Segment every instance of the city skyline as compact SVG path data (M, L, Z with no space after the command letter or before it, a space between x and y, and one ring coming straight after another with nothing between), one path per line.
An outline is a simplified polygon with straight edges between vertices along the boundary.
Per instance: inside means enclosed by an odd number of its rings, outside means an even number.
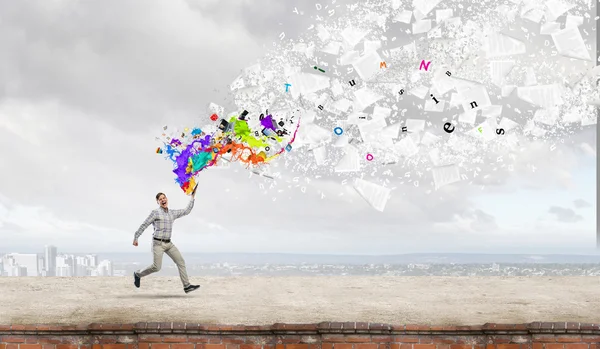
M432 254L415 254L392 256L363 256L361 261L356 260L357 256L325 256L295 255L255 256L248 254L218 256L202 254L189 256L187 264L190 276L197 277L232 276L331 276L335 275L348 276L374 275L389 276L600 276L600 255L591 256L539 255ZM57 246L45 246L46 253L29 254L17 253L0 254L0 276L9 277L87 277L104 276L127 277L145 263L146 255L138 253L132 261L132 254L110 254L114 259L104 259L98 263L99 257L94 254L85 255L57 254L56 273L49 274L45 267L45 261L51 258ZM166 261L156 277L175 277L179 274L173 261Z
M80 276L113 276L113 268L111 260L103 260L99 262L97 254L89 254L82 256L66 253L57 254L58 250L56 246L46 245L43 253L20 253L16 252L4 253L0 253L0 276L42 276L46 277L57 276L63 277Z

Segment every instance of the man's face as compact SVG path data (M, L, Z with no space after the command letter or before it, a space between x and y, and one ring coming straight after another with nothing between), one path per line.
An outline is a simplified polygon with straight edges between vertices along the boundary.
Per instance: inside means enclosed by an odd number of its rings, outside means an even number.
M168 200L166 196L164 194L160 196L157 201L161 208L167 208L168 204Z

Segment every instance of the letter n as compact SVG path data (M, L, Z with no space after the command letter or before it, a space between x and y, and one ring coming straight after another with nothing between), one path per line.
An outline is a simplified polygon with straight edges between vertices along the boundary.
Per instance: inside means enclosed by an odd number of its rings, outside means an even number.
M380 68L384 67L387 68L386 62L384 61L382 62L380 62Z
M431 62L432 61L427 62L427 63L426 65L424 60L421 61L423 62L421 62L419 70L423 69L424 67L427 72L429 66Z
M476 108L477 106L477 105L476 101L474 101L470 103L470 105L472 108Z

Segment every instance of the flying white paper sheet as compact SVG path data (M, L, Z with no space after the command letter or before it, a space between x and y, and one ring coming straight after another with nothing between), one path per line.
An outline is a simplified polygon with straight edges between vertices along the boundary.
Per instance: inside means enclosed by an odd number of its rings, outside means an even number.
M348 65L353 63L360 58L360 53L357 51L351 51L344 53L340 58L340 65Z
M482 116L486 118L492 118L490 117L496 118L500 116L502 112L503 106L501 105L492 105L482 109Z
M342 148L348 145L349 137L345 134L343 134L339 136L338 137L334 142L333 146L336 147L342 147Z
M381 119L382 120L373 120L366 122L357 124L362 138L364 142L375 143L377 142L381 135L382 129L387 126L385 120Z
M465 111L471 111L481 109L492 105L488 94L486 89L484 85L478 85L474 86L467 90L459 90L460 97L462 98L462 106Z
M430 150L428 154L431 161L434 166L438 166L440 162L440 153L439 148L434 148Z
M554 22L559 17L567 11L574 7L575 5L568 4L562 1L558 0L549 0L545 2L546 7L546 11L545 16L547 22Z
M538 9L534 9L534 10L529 11L523 15L522 14L522 18L529 20L535 23L540 23L544 15L544 13L542 10Z
M317 35L319 37L321 41L326 42L331 36L331 35L327 29L321 24L316 25Z
M407 119L406 122L405 126L407 127L407 131L411 133L422 131L424 131L425 125L425 120L419 119Z
M394 148L397 152L399 155L409 157L413 156L417 154L419 150L417 145L414 140L410 137L404 137L398 142L394 144Z
M453 10L451 9L442 9L440 10L436 10L436 22L441 22L446 19L451 18L453 15Z
M343 38L348 45L352 48L358 44L370 31L369 30L365 31L360 29L350 27L345 29L341 32L342 39Z
M339 80L336 79L331 82L331 91L333 94L336 97L343 94L344 92L344 88Z
M582 114L577 111L572 110L574 111L568 111L562 114L561 119L563 123L576 123L581 121L582 119Z
M224 107L221 106L215 103L212 103L212 101L209 105L209 111L213 113L219 115L217 116L223 117L224 113Z
M416 35L417 34L425 33L432 29L432 25L431 20L422 20L416 22L412 24L412 33Z
M582 25L584 21L584 18L581 16L575 16L568 15L566 18L565 27L568 28L573 27L577 27Z
M432 134L432 133L425 131L422 138L421 139L421 145L428 146L432 145L441 140L441 137Z
M321 49L321 52L327 53L333 55L338 55L340 50L341 44L340 42L336 42L332 41L333 42L330 42L325 46Z
M499 57L522 54L526 53L526 46L523 42L500 33L492 33L488 35L487 42L487 58Z
M548 22L550 23L545 23L541 25L540 34L543 35L551 35L551 34L559 32L561 28L560 27L560 23L554 22Z
M423 99L426 97L428 90L428 88L422 85L420 85L410 90L409 93L421 99Z
M556 84L549 85L543 85L524 87L517 87L517 96L523 100L543 108L550 108L562 104L562 100L560 87Z
M412 4L415 9L419 11L421 15L425 16L438 5L441 1L442 0L413 0Z
M373 78L377 76L380 71L380 63L384 61L380 56L377 51L369 51L362 57L354 61L352 64L356 72L360 77L363 81L369 81Z
M535 85L537 84L537 80L534 69L532 67L528 67L524 70L526 70L526 77L524 83L525 86L530 86Z
M503 85L501 91L502 97L507 97L518 87L515 85L505 85L504 87Z
M475 125L474 124L476 120L477 111L475 110L471 111L468 111L464 112L459 115L459 122L462 123L473 125Z
M409 24L412 18L412 11L408 11L404 10L396 15L393 19L394 21Z
M382 44L380 40L370 41L372 40L366 40L363 42L364 48L363 52L375 51L376 50L380 49L382 46Z
M354 92L355 99L354 108L353 110L357 111L361 111L363 110L372 104L383 98L384 96L378 94L367 87L364 87Z
M318 166L322 166L325 162L327 151L325 146L319 146L321 147L314 148L312 151L316 161L316 163Z
M552 34L552 38L560 55L567 57L578 59L591 61L590 55L586 47L578 27L569 27Z
M376 184L365 180L360 179L356 179L354 186L355 189L360 195L366 201L374 208L379 211L383 212L388 201L391 195L391 189Z
M478 130L477 130L484 140L487 142L494 140L495 140L498 135L496 133L497 124L496 124L495 120L490 118L485 121L481 124L479 125Z
M395 139L397 139L399 135L401 127L401 123L394 123L394 124L387 126L382 130L381 135L382 138Z
M365 121L366 121L367 115L366 113L362 112L354 112L350 114L349 114L347 118L347 122L355 124Z
M545 109L546 108L539 109L535 111L534 119L533 120L537 122L538 122L551 126L555 124L559 116L559 110L558 106L553 108Z
M459 171L458 166L454 165L449 165L443 166L433 168L432 170L434 181L435 187L435 191L442 187L446 185L454 183L460 181L460 175Z
M298 136L302 139L304 143L311 144L318 144L323 143L330 142L332 138L332 132L321 127L313 123L309 123L311 124L306 124L298 130Z
M300 73L291 76L288 81L292 86L289 90L295 100L297 98L301 95L305 95L330 87L330 78L324 75L319 75L311 73Z
M244 84L244 81L242 75L240 75L231 83L230 87L231 91L233 91L237 89L243 88L247 85Z
M360 157L357 149L348 144L344 150L345 153L338 163L335 167L335 172L338 173L351 172L355 172L360 170Z
M336 101L332 104L333 108L334 108L342 112L347 112L347 111L350 107L352 105L352 101L351 101L347 99L343 98L337 101Z
M387 118L391 115L392 109L379 106L376 105L373 110L373 111L372 115L373 119L383 119Z

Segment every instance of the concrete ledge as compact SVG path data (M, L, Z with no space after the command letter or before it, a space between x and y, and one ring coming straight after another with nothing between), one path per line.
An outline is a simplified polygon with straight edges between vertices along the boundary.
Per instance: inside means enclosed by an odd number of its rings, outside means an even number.
M417 332L455 328L482 331L475 326L486 323L515 324L542 322L531 327L541 332L573 330L565 323L598 323L600 319L599 277L399 277L395 276L261 277L213 277L191 278L195 282L202 285L201 290L185 295L179 277L150 276L142 279L141 288L135 288L132 277L97 278L79 277L30 277L0 278L0 324L33 324L72 325L96 323L109 324L134 324L140 322L148 323L142 329L162 334L164 330L191 330L219 332L226 329L244 331L246 327L258 331L278 331L292 328L290 324L318 324L318 330L330 333L388 333L392 330ZM307 325L301 329L293 327L296 333L314 333L313 325ZM237 324L251 327L226 326L219 328L218 324ZM188 323L184 327L161 324ZM396 326L387 324L422 324Z

